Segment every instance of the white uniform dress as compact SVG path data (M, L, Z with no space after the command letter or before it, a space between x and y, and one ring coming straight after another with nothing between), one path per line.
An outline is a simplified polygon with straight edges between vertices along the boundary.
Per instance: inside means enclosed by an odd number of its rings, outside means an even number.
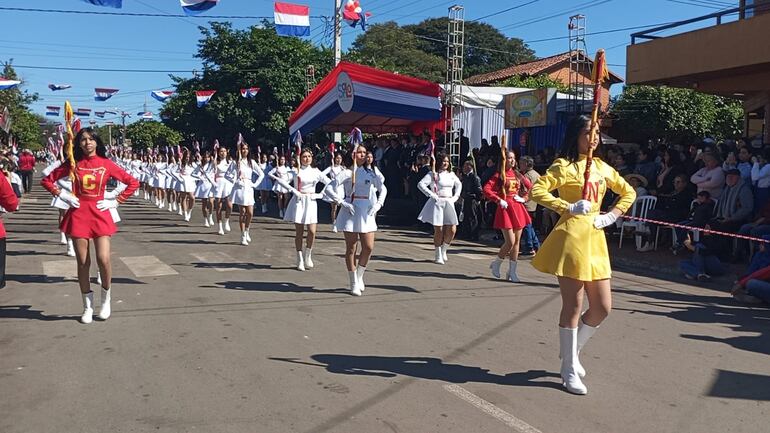
M352 185L352 170L346 170L339 174L337 178L328 184L325 193L333 198L338 203L345 201L352 203L356 213L352 216L350 211L343 207L338 214L335 225L338 231L360 233L372 232L377 231L376 214L368 215L375 207L381 208L387 195L387 189L382 180L374 170L358 167L356 171L356 179L355 186ZM335 192L340 184L343 186L344 196L337 195Z
M254 191L255 186L260 183L262 178L265 176L264 173L256 162L252 160L243 160L233 163L225 176L233 183L232 191L230 197L231 203L243 206L253 206L255 202ZM237 168L240 164L240 170ZM256 179L253 178L256 174Z
M318 221L316 200L322 197L322 193L316 193L316 187L319 182L326 185L332 181L317 168L307 166L300 169L295 178L295 182L292 186L298 189L300 195L293 195L286 209L284 216L284 221L299 224L317 224Z
M278 166L272 169L269 173L274 176L280 179L286 183L291 184L294 174L295 173L293 169L284 165L285 166ZM277 193L283 193L285 194L291 192L288 188L282 185L278 182L273 182L272 190Z
M215 180L213 191L214 198L228 198L232 191L233 183L225 177L231 165L236 164L228 160L224 160L219 162L216 167L214 180Z
M194 195L196 199L205 199L213 197L213 180L216 172L216 168L213 162L208 162L205 166L201 164L193 171L192 175L197 181Z
M70 193L72 192L72 183L68 176L65 176L57 181L57 185L62 189ZM71 207L63 200L57 196L54 196L52 199L51 206L58 209L66 210ZM45 177L57 168L63 163L57 160L43 170L42 175Z
M196 168L192 165L187 165L180 167L178 174L181 181L181 188L182 192L191 193L195 191L196 186L195 179L192 175Z
M428 173L418 184L418 189L424 194L429 197L418 217L420 221L431 224L435 226L454 225L458 225L458 219L454 205L459 198L462 187L461 181L453 172L443 171L438 173L438 183L436 184L434 180L433 173ZM438 199L433 198L436 195Z
M336 179L340 174L346 170L344 166L340 165L333 165L326 168L322 173L326 176L332 181ZM337 188L334 192L336 196L342 197L344 194L343 185L338 183ZM333 198L328 195L329 194L324 194L323 200L328 201L333 201Z
M264 176L262 180L256 187L257 190L262 191L272 191L273 184L272 179L268 176ZM271 173L273 169L272 165L268 163L259 163L259 168L265 173Z

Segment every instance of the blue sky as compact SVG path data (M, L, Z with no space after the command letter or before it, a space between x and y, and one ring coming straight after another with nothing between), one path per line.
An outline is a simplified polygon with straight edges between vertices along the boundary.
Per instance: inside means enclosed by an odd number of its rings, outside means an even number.
M193 69L200 69L200 63L194 56L200 35L197 25L207 25L207 19L137 17L9 11L0 9L3 31L0 37L0 61L12 60L25 84L22 89L38 93L42 99L32 105L34 111L44 115L46 105L63 106L65 98L71 100L75 108L90 108L94 111L117 108L135 115L147 103L147 109L157 114L162 104L149 97L150 90L171 89L168 73L94 72L27 68L21 66L80 68L135 69L186 71L175 74L190 78ZM527 5L481 20L501 29L506 36L522 38L541 57L568 51L567 29L568 17L578 12L587 16L587 33L639 26L651 26L705 15L720 9L737 6L738 1L720 0L522 0L487 1L473 0L464 3L466 20L471 20L519 5ZM429 17L447 16L447 7L463 1L415 0L360 0L364 9L372 12L371 22L395 21L401 24L415 23ZM0 8L27 8L83 11L181 14L179 0L124 0L122 10L92 6L79 0L0 0ZM587 36L587 47L590 54L599 48L606 48L610 69L625 77L625 46L630 43L629 35L643 28ZM273 0L220 0L220 4L204 15L273 16ZM310 15L332 15L334 0L296 1L311 6ZM95 102L92 95L95 87L117 88L121 91L107 102ZM322 39L323 22L313 18L311 40L317 43ZM344 27L343 44L346 48L361 31ZM49 83L70 83L74 88L54 93L46 88ZM259 21L251 19L237 19L232 21L235 28L245 28ZM615 86L613 93L620 91L620 86Z

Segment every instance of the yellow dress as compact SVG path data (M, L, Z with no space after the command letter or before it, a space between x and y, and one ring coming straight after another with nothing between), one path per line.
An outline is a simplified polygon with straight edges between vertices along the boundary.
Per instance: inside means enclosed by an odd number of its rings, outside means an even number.
M604 229L595 228L592 221L599 213L601 203L608 187L621 196L615 207L625 213L635 200L636 194L634 190L615 169L598 158L593 158L589 180L590 186L588 200L592 202L591 212L586 215L571 215L568 210L568 205L581 199L582 195L586 158L583 154L575 164L563 159L557 159L542 177L535 183L530 193L530 198L539 204L557 212L561 217L532 260L533 267L542 272L584 281L593 281L611 278L611 269ZM558 189L559 198L550 193Z

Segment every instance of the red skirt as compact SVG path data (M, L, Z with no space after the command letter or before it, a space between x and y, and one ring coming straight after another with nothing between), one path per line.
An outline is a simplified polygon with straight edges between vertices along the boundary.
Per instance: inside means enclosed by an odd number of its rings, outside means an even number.
M96 208L96 201L86 200L80 200L80 208L70 208L65 214L60 225L60 230L69 236L75 238L82 238L91 239L104 236L112 236L118 229L113 221L109 210L101 211Z
M493 225L493 228L498 229L511 229L516 230L521 229L531 223L531 219L526 209L523 204L511 199L507 199L508 207L504 209L498 205Z

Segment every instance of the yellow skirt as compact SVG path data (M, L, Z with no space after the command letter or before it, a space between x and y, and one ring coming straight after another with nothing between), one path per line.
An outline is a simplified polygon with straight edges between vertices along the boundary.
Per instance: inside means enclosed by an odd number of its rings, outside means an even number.
M606 240L603 230L595 228L593 224L594 217L598 214L593 213L586 215L574 216L567 213L561 217L552 231L545 240L532 261L532 266L539 271L559 276L567 277L582 281L593 281L611 278L611 269Z

